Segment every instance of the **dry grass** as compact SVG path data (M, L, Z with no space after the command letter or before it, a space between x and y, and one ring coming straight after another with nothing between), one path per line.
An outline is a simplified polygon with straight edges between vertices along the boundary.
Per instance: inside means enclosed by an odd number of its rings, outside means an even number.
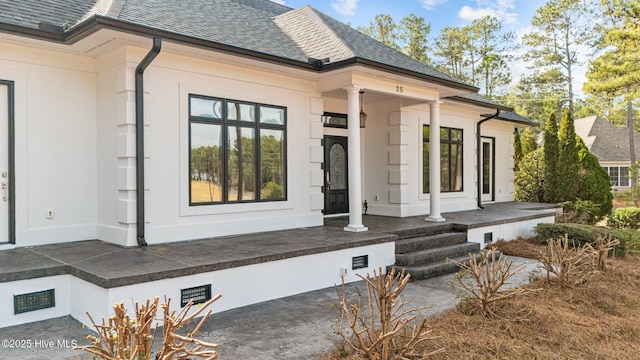
M536 244L524 239L517 239L512 241L506 241L500 240L495 243L486 245L485 249L489 250L491 249L495 249L506 255L526 258L533 259L538 259L545 250L545 246Z
M492 319L479 315L464 315L456 309L452 309L429 321L432 339L424 344L423 355L444 347L443 352L427 358L431 359L640 359L640 265L640 256L628 256L624 259L609 259L607 272L597 272L583 284L570 288L563 288L555 280L548 283L540 279L526 286L543 290L528 293L504 303L495 309L500 316ZM345 359L354 360L359 358L338 348L326 359ZM528 314L525 320L516 321L524 311Z

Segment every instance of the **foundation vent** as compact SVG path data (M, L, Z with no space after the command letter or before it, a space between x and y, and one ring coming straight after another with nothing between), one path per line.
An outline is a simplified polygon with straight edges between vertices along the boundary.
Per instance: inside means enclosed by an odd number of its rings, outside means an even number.
M489 232L484 234L484 242L485 244L492 243L493 241L493 233L491 232Z
M192 299L194 304L198 304L203 303L211 299L211 284L207 285L184 289L181 289L181 307L185 307Z
M50 289L48 290L17 295L14 295L14 314L17 314L29 312L37 310L55 307L55 289Z
M361 256L357 256L352 258L352 270L354 270L368 267L368 255L363 255Z

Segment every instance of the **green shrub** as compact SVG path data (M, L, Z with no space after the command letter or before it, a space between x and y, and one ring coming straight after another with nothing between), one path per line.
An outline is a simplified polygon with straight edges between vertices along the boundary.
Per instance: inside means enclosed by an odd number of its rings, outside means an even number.
M545 165L544 160L543 147L536 150L525 155L519 164L519 169L515 176L515 192L514 196L516 201L531 202L543 202L544 192Z
M588 224L594 224L600 217L600 207L592 201L577 199L574 201L569 201L562 203L563 209L563 222L568 222Z
M640 251L640 231L633 229L615 229L613 230L617 237L620 241L625 243L625 249L628 251Z
M622 232L588 225L574 224L549 224L543 223L537 225L535 229L537 236L536 241L541 244L545 244L551 239L563 238L567 234L569 239L574 241L576 246L582 246L587 243L594 245L599 235L602 236L610 236L614 239L618 239L621 243L616 247L615 256L624 256L626 251L626 240L630 235Z
M636 229L640 228L640 208L634 207L629 207L625 208L619 208L613 211L608 220L608 226L618 229Z
M582 140L579 139L577 147L579 156L580 166L577 181L578 187L577 198L593 202L598 207L593 209L594 221L598 220L610 213L612 209L612 200L613 196L611 190L609 175L600 165L598 159L588 149Z

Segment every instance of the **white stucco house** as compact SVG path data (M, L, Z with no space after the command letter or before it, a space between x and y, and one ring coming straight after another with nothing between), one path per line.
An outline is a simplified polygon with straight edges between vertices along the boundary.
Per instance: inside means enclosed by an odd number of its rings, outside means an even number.
M477 88L457 80L385 46L309 6L293 9L265 0L61 0L41 1L15 0L0 6L0 137L3 198L0 214L0 250L96 239L106 243L130 247L261 232L322 226L326 216L349 214L346 232L367 232L363 216L365 200L368 214L401 218L422 215L425 221L442 222L442 213L477 209L481 204L513 201L513 128L534 123L477 94ZM104 299L105 305L118 297L111 294ZM390 265L387 256L378 265ZM383 249L393 256L393 246Z

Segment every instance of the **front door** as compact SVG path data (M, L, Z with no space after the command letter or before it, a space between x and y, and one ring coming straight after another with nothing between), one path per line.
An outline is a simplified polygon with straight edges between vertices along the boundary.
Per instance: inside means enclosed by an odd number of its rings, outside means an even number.
M349 213L348 198L348 167L347 138L335 136L324 136L324 182L325 204L324 215L345 213Z
M487 202L495 201L494 192L494 186L495 166L494 162L495 158L494 153L494 138L482 137L482 174L481 179L482 197L482 201Z
M12 201L10 191L13 187L10 181L10 161L13 151L9 143L9 131L12 120L13 112L13 82L4 81L0 80L0 150L0 179L0 243L12 242L10 222L10 209L9 205Z

